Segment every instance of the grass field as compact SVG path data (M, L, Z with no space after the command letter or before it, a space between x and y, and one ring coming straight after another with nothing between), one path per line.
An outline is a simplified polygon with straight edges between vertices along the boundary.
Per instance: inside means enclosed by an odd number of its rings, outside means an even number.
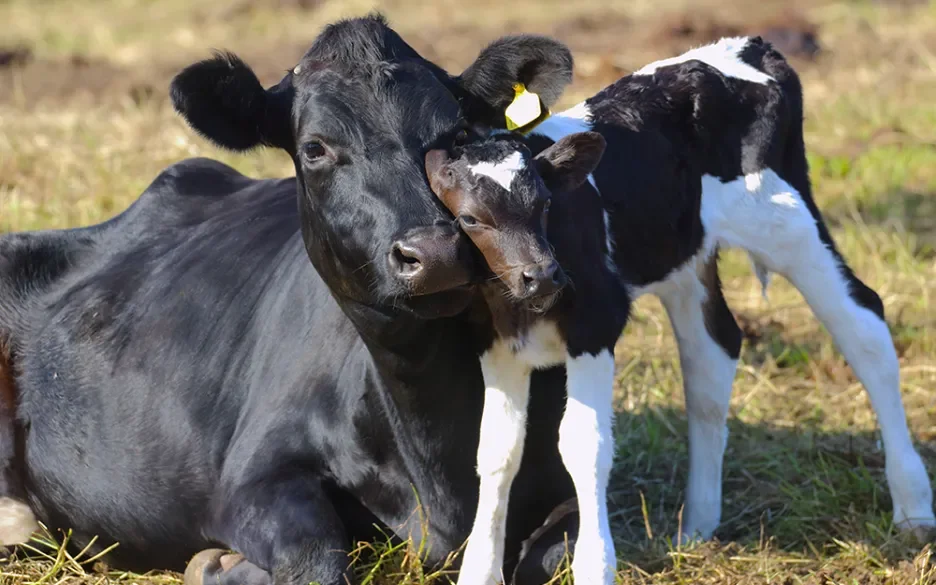
M681 547L667 540L676 530L687 466L686 421L678 360L669 324L657 300L641 299L618 350L618 456L610 494L622 583L768 583L793 584L936 583L935 545L914 543L894 532L875 419L864 391L800 296L780 278L773 282L766 302L744 256L728 253L721 262L726 295L746 335L731 407L723 518L715 543ZM828 2L823 0L690 2L682 0L426 1L389 0L379 6L395 26L420 52L454 71L470 62L483 44L506 32L548 32L569 43L576 55L576 78L561 105L570 105L645 62L674 54L721 34L760 32L776 21L815 28L821 51L813 59L793 58L806 87L807 143L816 195L842 251L857 273L882 296L902 365L902 388L911 428L932 477L936 470L936 5L909 1ZM284 176L293 168L285 155L270 151L241 156L218 151L190 132L172 112L165 95L173 72L219 47L235 50L256 67L264 82L272 82L294 64L324 23L372 8L365 0L207 0L0 0L0 231L74 226L100 221L125 208L166 165L195 154L218 158L254 176ZM71 559L49 539L34 541L32 559L21 552L0 567L0 584L100 582L169 583L179 575L120 575L90 559ZM417 550L378 545L358 563L363 579L375 583L430 583L442 576L422 571Z

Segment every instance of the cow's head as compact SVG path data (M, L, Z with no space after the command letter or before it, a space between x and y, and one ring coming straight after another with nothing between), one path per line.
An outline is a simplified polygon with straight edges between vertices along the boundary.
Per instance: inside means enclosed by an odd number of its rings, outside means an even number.
M584 183L599 163L605 148L605 139L594 131L567 135L534 157L521 139L513 136L498 136L454 148L451 157L446 150L431 150L426 157L426 169L433 191L455 216L462 228L479 250L493 275L505 285L510 296L534 309L548 309L567 280L554 255L547 237L547 220L553 194L572 191Z
M472 249L446 209L433 196L424 173L425 152L475 139L474 126L503 127L503 111L520 83L539 95L545 105L553 103L571 78L572 58L567 48L555 40L534 36L507 37L490 45L461 76L451 76L420 56L377 16L341 21L325 28L299 63L277 85L265 90L251 69L237 57L226 53L188 67L175 78L170 89L174 106L194 129L222 147L242 151L263 145L281 148L292 156L296 170L303 238L312 262L336 295L371 305L392 305L424 314L450 314L466 307L475 278Z

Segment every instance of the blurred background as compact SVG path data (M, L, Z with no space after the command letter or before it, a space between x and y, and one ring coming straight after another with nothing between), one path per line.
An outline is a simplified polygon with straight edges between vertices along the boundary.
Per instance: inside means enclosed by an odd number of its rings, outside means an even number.
M932 474L936 461L936 4L912 0L733 0L690 2L683 0L461 0L368 2L351 0L0 0L0 232L84 225L105 219L126 208L166 165L196 155L218 158L253 176L286 176L294 172L286 155L271 150L240 156L216 150L185 127L167 102L168 82L179 69L219 48L234 51L253 66L264 83L273 83L296 63L324 23L377 8L415 49L454 73L470 63L485 44L506 33L531 32L550 34L568 43L575 57L575 79L559 106L569 106L642 65L727 36L761 34L789 58L802 77L806 101L806 139L816 197L845 256L859 275L882 296L903 367L903 390L912 429ZM678 361L667 318L655 299L641 299L618 350L619 452L611 498L624 582L934 583L936 576L930 549L900 539L890 524L891 511L873 413L859 383L797 294L778 278L765 301L744 257L729 252L721 263L728 300L746 334L732 403L723 520L718 542L683 551L666 541L676 528L686 471L685 418ZM48 560L16 565L0 574L0 583L85 578L78 569L51 569Z

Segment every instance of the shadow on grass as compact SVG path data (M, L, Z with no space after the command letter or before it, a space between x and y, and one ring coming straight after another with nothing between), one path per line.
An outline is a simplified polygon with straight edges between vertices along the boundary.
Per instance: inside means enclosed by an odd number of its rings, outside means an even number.
M762 424L747 424L729 418L729 437L725 459L722 522L715 535L718 541L762 548L768 540L776 551L820 557L840 551L844 543L864 543L874 548L884 563L910 559L914 549L893 529L891 502L884 475L884 458L874 433L823 432L806 425L792 429ZM672 555L662 554L674 549L688 468L686 411L675 408L654 408L638 414L620 413L617 420L617 456L609 491L612 526L621 559L652 573L673 562ZM936 459L936 444L924 443L917 446L931 468Z

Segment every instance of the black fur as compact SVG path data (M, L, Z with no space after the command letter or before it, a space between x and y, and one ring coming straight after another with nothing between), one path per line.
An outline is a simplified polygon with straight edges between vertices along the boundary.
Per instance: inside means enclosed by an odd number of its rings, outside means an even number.
M196 63L186 68L174 78L169 90L174 109L191 123L194 129L221 147L237 151L245 151L262 144L290 150L291 133L285 123L289 116L291 97L289 89L265 91L253 71L237 56L228 52L220 52L213 58Z
M564 45L550 38L532 35L517 35L496 40L482 51L476 61L463 72L459 78L460 85L473 97L465 105L465 115L472 123L494 128L506 128L504 111L514 98L513 84L520 81L532 92L537 94L546 107L552 106L559 98L565 88L572 80L573 60L571 53Z

